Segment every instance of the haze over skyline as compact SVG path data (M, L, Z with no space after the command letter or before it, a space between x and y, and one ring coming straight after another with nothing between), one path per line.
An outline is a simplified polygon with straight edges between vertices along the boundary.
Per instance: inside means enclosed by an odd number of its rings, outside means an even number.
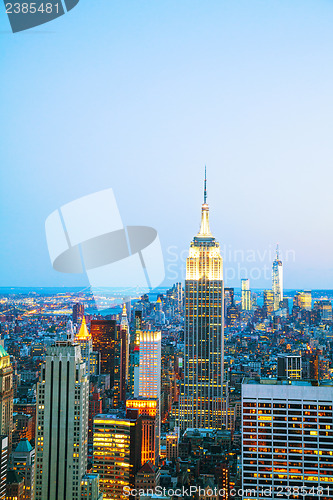
M38 29L12 35L3 5L0 17L1 105L1 213L0 286L88 286L87 276L58 273L52 269L46 243L44 225L47 216L62 205L82 196L109 187L113 188L124 224L152 226L158 230L165 258L167 285L185 278L182 273L190 242L199 229L204 164L207 170L211 231L221 245L226 285L240 287L240 278L249 277L252 288L271 287L271 267L278 241L284 268L285 289L333 288L331 212L332 157L333 77L333 3L322 0L276 1L149 1L140 2L99 0L98 4L82 0L72 12Z

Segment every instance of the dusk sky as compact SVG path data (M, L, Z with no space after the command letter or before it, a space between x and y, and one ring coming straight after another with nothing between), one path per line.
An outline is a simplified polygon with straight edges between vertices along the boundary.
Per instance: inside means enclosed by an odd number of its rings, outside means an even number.
M159 232L165 259L167 285L183 279L181 272L190 242L199 229L205 163L207 169L211 230L221 245L227 286L240 286L240 277L249 277L253 288L270 287L275 245L279 242L284 268L284 288L302 289L333 288L332 180L333 176L333 2L329 0L82 0L70 13L38 28L15 34L11 33L3 3L0 8L1 126L0 160L1 170L0 197L1 209L0 286L85 286L88 282L85 275L62 274L52 269L46 243L44 224L48 214L72 200L106 188L113 188L124 224L153 226Z

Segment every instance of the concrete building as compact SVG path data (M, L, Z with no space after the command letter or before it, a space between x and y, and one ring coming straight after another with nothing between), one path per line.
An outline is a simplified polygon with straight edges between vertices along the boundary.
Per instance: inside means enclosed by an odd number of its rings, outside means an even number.
M242 429L243 433L242 448L242 489L255 490L255 495L244 496L244 500L264 498L275 500L277 491L304 491L303 499L313 498L311 491L322 498L332 498L329 489L332 485L333 456L332 452L333 420L332 408L333 404L333 386L314 386L308 381L280 381L272 379L263 379L257 382L253 380L242 383ZM260 494L264 489L267 494Z
M89 385L85 362L81 360L80 346L69 341L62 341L48 348L45 361L42 366L40 380L38 386L37 405L36 472L35 500L57 500L61 498L68 500L79 500L81 496L81 480L86 472L87 464L88 418L88 407Z

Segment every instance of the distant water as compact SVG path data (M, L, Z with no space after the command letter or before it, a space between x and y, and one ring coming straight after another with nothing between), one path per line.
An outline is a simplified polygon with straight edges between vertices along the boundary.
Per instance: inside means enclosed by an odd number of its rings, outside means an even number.
M81 294L87 294L91 293L89 286L85 288L79 287L0 287L0 295L16 295L20 294L24 295L35 294L42 296L66 294L70 293L76 295ZM311 290L312 296L313 299L326 298L333 301L333 289L318 289L316 290ZM159 287L148 293L149 298L151 302L155 302L159 294L165 294L166 292L171 286L169 287ZM291 298L295 295L297 291L303 291L300 289L284 289L284 296ZM250 290L258 295L258 299L262 298L264 289L253 289ZM241 297L241 289L237 287L234 287L235 298Z
M87 292L89 289L83 289L80 287L0 287L0 295L21 294L27 295L27 294L50 295L73 293Z

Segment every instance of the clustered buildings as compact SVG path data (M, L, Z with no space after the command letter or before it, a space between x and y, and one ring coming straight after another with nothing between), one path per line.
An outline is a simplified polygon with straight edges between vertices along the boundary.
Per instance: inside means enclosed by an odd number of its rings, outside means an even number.
M191 243L187 261L185 287L180 283L154 297L146 295L134 300L124 297L120 307L103 316L91 312L91 295L86 292L8 294L0 297L1 342L0 347L0 499L33 500L102 500L173 498L220 499L333 498L333 366L333 325L331 297L320 292L283 290L283 265L278 251L272 267L272 290L251 290L249 280L243 277L240 290L223 286L223 264L219 244L211 233L205 181L200 230Z

